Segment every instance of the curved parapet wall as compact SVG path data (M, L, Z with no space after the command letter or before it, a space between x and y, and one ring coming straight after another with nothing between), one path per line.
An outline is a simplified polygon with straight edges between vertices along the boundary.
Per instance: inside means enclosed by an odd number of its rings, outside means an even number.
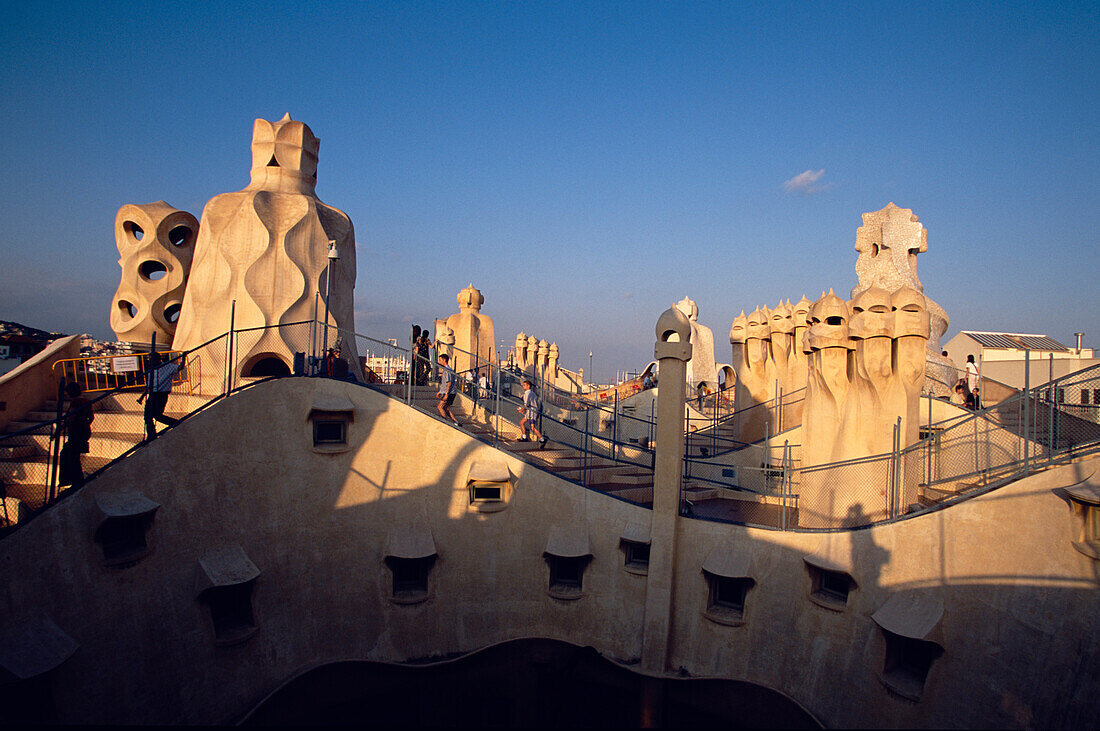
M514 639L536 636L589 647L629 668L639 661L647 595L659 579L637 562L650 538L651 511L565 482L377 392L326 379L282 379L246 390L190 418L0 542L5 625L44 613L81 647L49 676L56 720L65 723L212 723L239 717L269 693L309 668L345 660L407 664L467 653ZM828 726L1087 726L1093 717L1100 678L1081 669L1100 665L1096 563L1075 548L1079 518L1063 489L1095 478L1095 461L1058 468L940 511L863 530L825 533L781 532L679 518L669 612L669 656L662 676L725 678L773 688L789 696ZM143 530L144 549L128 562L105 556L104 522L110 518ZM496 504L479 505L480 491L506 483ZM219 602L228 596L240 611L218 615ZM927 664L920 678L906 671L915 661ZM155 514L122 507L158 505Z
M56 339L44 349L7 373L0 375L0 400L5 406L0 412L0 431L10 422L19 421L29 412L39 409L46 401L57 398L58 381L51 368L56 361L79 357L81 336L75 335Z
M116 215L115 238L120 255L121 281L112 301L110 320L112 329L120 340L133 343L150 343L155 335L157 342L166 346L172 342L181 309L199 228L198 222L192 214L174 208L162 200L155 203L140 205L128 204L121 207Z

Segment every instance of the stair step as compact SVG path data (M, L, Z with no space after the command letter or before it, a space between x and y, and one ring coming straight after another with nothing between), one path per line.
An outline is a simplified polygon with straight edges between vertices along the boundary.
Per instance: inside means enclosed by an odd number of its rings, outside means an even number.
M719 492L716 488L699 486L687 486L682 489L682 494L684 498L694 502L711 499L715 499L719 496Z
M143 413L144 403L136 403L143 391L135 390L115 393L97 402L95 407L97 411ZM174 391L168 397L166 413L189 413L208 403L213 397Z
M7 527L18 523L26 518L27 509L24 506L23 502L17 497L6 497L0 503L0 527Z
M653 476L653 472L641 468L624 468L619 472L613 474L610 479L610 483L618 485L648 485L652 488Z
M13 489L36 484L45 484L48 478L49 466L43 457L42 461L0 462L0 479L4 484L9 495L21 496L15 493Z
M617 490L608 490L607 492L615 496L638 504L647 506L652 505L653 499L653 486L633 486Z
M40 426L42 422L20 420L10 422L4 427L4 432L9 434L19 432L36 426ZM44 432L49 427L43 427Z
M9 499L13 498L22 503L24 510L38 510L44 505L46 493L45 483L44 480L36 484L17 484L8 486L7 491Z
M943 500L957 496L961 490L952 488L948 482L936 487L923 486L917 494L923 505L928 500L927 504L935 504Z
M594 466L590 464L587 470L574 468L559 471L552 470L557 474L568 479L579 480L583 478L587 472L588 482L605 483L611 484L611 478L617 471L621 471L624 467L612 465Z
M8 444L0 443L0 460L16 460L29 458L44 453L34 442L23 442L18 444Z

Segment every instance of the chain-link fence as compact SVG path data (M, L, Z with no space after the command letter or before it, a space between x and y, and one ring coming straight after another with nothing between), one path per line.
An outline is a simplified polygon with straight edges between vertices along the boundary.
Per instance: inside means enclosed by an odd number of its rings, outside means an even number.
M772 448L767 447L753 451L761 458L751 463L746 463L685 457L681 491L681 513L688 517L782 528L798 525L798 496L794 489L794 478L798 470L798 460L792 457L791 444L785 443Z
M0 515L0 528L13 525L26 518L29 514L45 505L49 496L50 477L54 469L53 460L60 450L54 442L59 435L55 434L53 422L34 424L19 422L8 426L15 430L0 437L0 498L3 502L3 511ZM38 414L30 414L31 419Z
M134 372L126 362L114 370L123 375L115 386L106 390L94 374L101 358L59 360L56 370L59 391L38 410L25 415L23 421L8 424L7 433L0 435L0 497L4 498L0 519L4 526L18 525L69 490L80 486L91 475L102 470L146 440L223 394L225 378L213 379L218 387L202 394L200 374L203 360L212 361L226 350L228 336L221 336L192 350L135 354L134 358L142 370Z
M759 441L769 442L774 436L801 425L802 411L806 389L802 388L784 394L765 402L728 412L721 406L724 391L714 395L714 402L703 401L701 410L689 408L686 426L688 435L685 454L689 457L720 457L731 452L740 450Z
M631 502L649 504L652 500L652 413L647 406L641 414L633 414L614 397L608 405L598 407L577 398L577 394L556 388L542 373L521 371L513 366L480 360L454 346L447 346L450 353L459 355L458 361L477 364L465 371L457 371L457 394L450 411L459 419L463 428L479 439L522 456L525 460L562 478ZM426 385L413 385L408 388L411 404L433 414L439 413L437 390L439 366L435 364ZM523 403L524 380L530 381L539 403L537 418L520 426L528 412ZM532 439L536 433L547 438L545 446L524 440L524 428Z
M857 526L894 519L1054 462L1100 450L1100 365L1007 398L981 411L926 425L921 441L902 449L899 424L891 453L824 465L801 466L794 443L777 444L783 432L800 423L805 388L741 411L727 412L720 393L688 410L682 495L685 515L779 528L826 529ZM0 437L0 520L7 526L38 510L153 435L227 393L274 376L319 375L349 380L387 393L434 414L438 411L437 387L439 368L432 354L307 321L278 326L235 330L185 353L160 353L168 362L165 376L148 354L137 354L135 364L68 358L56 367L60 386L74 389L13 424ZM530 462L573 482L640 504L652 503L655 423L653 399L623 403L612 393L609 403L597 405L556 387L548 379L467 355L473 367L457 376L460 386L454 406L466 428L478 439L523 454ZM542 402L536 423L524 425L523 380L532 380ZM736 431L755 413L764 417L764 439L754 445L738 440ZM523 443L524 428L550 440L539 448ZM115 385L108 389L100 377L107 369L114 373ZM167 397L152 399L152 393L166 389Z
M726 454L707 459L687 454L682 495L690 516L777 528L820 529L850 528L899 519L987 487L1013 480L1046 466L1100 451L1100 366L1095 366L1002 400L993 406L924 426L921 440L902 449L900 422L895 428L892 452L847 461L801 467L786 451L778 460L772 447L758 464L732 464Z

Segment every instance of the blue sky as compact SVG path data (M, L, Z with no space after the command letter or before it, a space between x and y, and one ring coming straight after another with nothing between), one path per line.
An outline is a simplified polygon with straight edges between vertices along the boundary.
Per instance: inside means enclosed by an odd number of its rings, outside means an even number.
M742 309L854 286L855 236L861 214L894 202L915 212L930 232L918 269L927 294L946 308L952 328L1043 332L1068 343L1082 329L1089 345L1100 345L1099 295L1100 5L1094 3L865 3L361 3L331 4L218 2L185 4L29 3L3 10L0 121L9 141L0 152L0 319L111 338L107 315L119 275L112 223L120 205L165 200L198 216L209 198L247 185L252 120L292 114L321 138L318 196L351 215L358 245L357 330L376 337L405 336L409 322L425 323L456 310L454 295L470 281L482 290L501 339L512 341L519 329L558 342L565 366L584 367L591 348L600 379L650 360L656 316L686 294L699 302L701 323L714 329L718 360L728 360L729 321ZM813 183L792 189L783 184L808 171Z

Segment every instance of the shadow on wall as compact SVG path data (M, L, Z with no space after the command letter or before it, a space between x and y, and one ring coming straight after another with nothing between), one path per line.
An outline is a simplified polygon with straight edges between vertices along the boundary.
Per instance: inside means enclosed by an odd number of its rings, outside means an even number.
M685 724L815 725L800 703L831 725L910 726L992 725L1080 727L1091 720L1100 637L1095 631L1096 582L1078 579L1057 584L1041 557L1024 556L1011 572L990 559L996 549L970 542L973 520L950 521L952 510L867 530L774 534L706 522L682 520L672 667L689 674L743 679L650 679L633 672L647 580L625 566L618 527L648 512L566 483L535 482L536 468L520 466L523 485L508 509L491 514L470 510L463 484L471 459L506 458L425 416L335 381L286 379L246 391L185 422L0 544L0 583L9 589L8 618L45 613L82 647L47 677L52 700L34 705L40 721L211 723L252 710L250 723L557 724L638 724L642 712ZM94 495L106 488L138 490L164 507L150 531L150 551L127 567L110 566L92 541L51 540L92 513ZM256 566L246 641L220 644L214 607L195 590L195 562L220 545L237 545ZM549 524L593 525L583 596L556 597L545 554ZM1010 502L1035 497L1006 492L986 498L982 515L1011 527ZM0 684L0 700L31 697L29 684ZM44 565L68 567L51 582L27 582ZM174 480L148 480L184 458L190 466ZM156 635L157 652L133 652L120 664L119 653ZM558 638L506 642L456 660L454 656L524 634ZM399 576L393 557L426 568L420 575ZM398 665L333 660L370 657L405 661ZM187 694L175 693L182 667L192 680ZM849 519L865 523L865 504L851 505ZM915 562L930 568L909 579L904 570ZM114 702L135 688L142 703ZM1089 477L1078 469L1070 483Z
M547 639L527 639L507 642L455 660L420 666L353 661L333 663L309 670L278 689L245 716L242 725L328 725L569 727L636 727L644 725L701 727L822 728L821 724L795 702L773 690L750 683L726 680L651 678L632 672L602 657L595 649Z

